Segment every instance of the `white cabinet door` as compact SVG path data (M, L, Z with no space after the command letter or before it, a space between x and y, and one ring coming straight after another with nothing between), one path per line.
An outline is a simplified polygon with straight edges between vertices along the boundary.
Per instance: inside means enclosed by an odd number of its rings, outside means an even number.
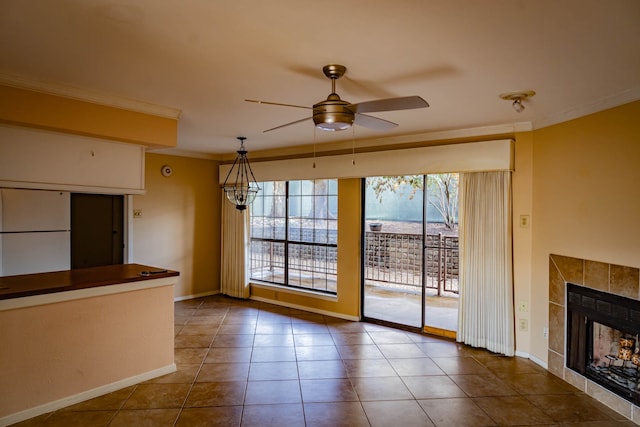
M9 189L0 189L0 232L50 231L70 229L70 192L52 191Z
M0 187L55 189L115 194L141 194L144 190L144 147L134 144L124 143L95 138L34 129L0 125Z

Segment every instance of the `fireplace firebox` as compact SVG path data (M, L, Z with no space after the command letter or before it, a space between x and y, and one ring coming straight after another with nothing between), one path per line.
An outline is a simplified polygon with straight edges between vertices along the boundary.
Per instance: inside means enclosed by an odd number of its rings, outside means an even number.
M566 361L567 367L608 389L636 405L640 405L640 345L638 338L640 331L640 301L635 300L568 283L567 284L567 320Z

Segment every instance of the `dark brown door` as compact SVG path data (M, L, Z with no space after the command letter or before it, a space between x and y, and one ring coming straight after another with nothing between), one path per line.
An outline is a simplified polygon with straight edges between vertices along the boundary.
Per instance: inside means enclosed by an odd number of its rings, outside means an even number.
M124 240L124 195L108 195L72 193L71 198L71 269L117 264L123 264Z

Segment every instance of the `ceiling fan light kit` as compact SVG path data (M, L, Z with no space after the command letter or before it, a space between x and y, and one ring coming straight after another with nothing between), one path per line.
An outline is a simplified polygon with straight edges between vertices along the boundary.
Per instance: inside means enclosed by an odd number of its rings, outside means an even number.
M264 101L246 99L245 101L263 104L312 109L312 120L318 129L326 131L339 131L351 128L354 124L381 131L393 129L398 124L376 117L362 113L392 111L429 107L429 104L419 96L411 96L383 99L353 104L340 98L335 89L335 81L344 75L346 71L346 66L335 64L323 66L323 74L331 80L332 91L326 99L315 104L311 107ZM268 129L263 132L268 132L305 121L306 118Z
M353 124L355 120L355 113L348 108L349 103L340 99L336 93L331 93L327 99L313 106L313 119L314 123L318 129L328 131L337 131L349 129Z
M512 101L512 105L515 111L519 113L524 112L525 107L522 101L534 96L536 92L532 90L527 90L523 91L513 92L504 93L499 95L500 98L505 100Z

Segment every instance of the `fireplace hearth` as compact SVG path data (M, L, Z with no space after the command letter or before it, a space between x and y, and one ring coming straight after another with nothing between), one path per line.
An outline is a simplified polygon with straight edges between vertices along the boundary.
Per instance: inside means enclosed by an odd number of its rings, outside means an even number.
M567 367L590 379L636 405L640 404L640 343L638 339L640 332L640 302L635 300L567 283L567 360Z

